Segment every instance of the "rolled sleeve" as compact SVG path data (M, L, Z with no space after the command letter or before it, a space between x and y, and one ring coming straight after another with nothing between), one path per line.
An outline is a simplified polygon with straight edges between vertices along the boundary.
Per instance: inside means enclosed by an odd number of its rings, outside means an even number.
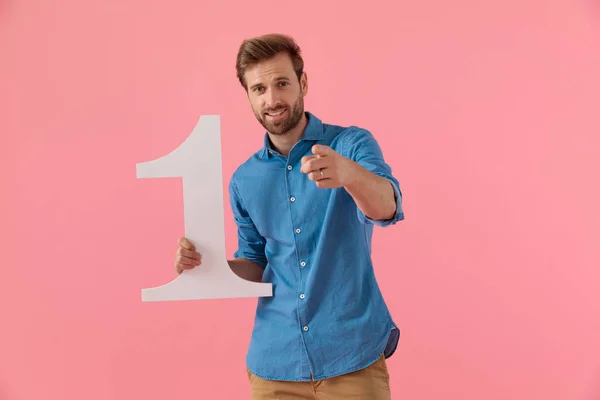
M232 178L229 185L230 202L237 228L238 247L234 254L234 258L245 258L254 262L264 269L267 264L267 260L265 252L266 240L261 236L244 206L241 198L239 195L234 179Z
M391 168L384 159L383 153L375 137L367 130L359 128L353 127L351 131L347 133L344 145L344 154L349 158L371 172L388 180L393 188L396 205L396 212L392 218L384 220L377 220L367 217L357 206L357 216L362 223L369 224L373 224L382 227L386 227L394 224L404 219L404 213L402 205L402 194L399 181L393 176Z

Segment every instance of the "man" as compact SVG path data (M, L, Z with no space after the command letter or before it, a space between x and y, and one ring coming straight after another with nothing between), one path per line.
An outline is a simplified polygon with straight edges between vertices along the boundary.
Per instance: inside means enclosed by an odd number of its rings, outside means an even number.
M257 119L266 130L263 147L235 170L229 185L230 201L238 231L238 248L229 264L234 272L245 279L273 283L273 296L258 299L254 328L246 360L253 399L354 399L377 400L390 399L389 377L385 361L395 351L400 333L391 317L375 279L371 257L371 239L374 226L389 226L404 218L398 181L393 176L374 137L365 129L325 124L303 108L308 85L300 50L292 38L284 35L270 34L243 41L237 56L237 75ZM176 272L201 265L201 256L187 239L181 237L175 263Z

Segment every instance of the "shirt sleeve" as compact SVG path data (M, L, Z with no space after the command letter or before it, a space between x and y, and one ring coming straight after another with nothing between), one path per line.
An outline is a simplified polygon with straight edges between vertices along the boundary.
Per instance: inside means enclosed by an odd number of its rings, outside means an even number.
M264 269L267 264L267 260L265 252L266 240L260 235L248 213L244 206L236 185L234 179L232 178L229 185L230 202L237 228L238 247L234 254L234 258L245 258L254 262Z
M343 148L346 156L371 172L388 180L393 188L396 204L396 212L392 218L385 220L375 220L368 217L357 207L357 216L362 223L369 224L373 224L382 227L386 227L394 224L404 219L404 214L402 204L402 194L398 180L393 176L391 168L384 159L383 153L377 141L369 131L364 129L353 127L346 137Z

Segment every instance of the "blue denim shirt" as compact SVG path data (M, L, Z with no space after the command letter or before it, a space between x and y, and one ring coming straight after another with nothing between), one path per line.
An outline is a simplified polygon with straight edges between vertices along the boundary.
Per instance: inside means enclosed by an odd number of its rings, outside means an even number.
M344 127L325 124L307 111L308 124L300 141L296 143L286 158L273 150L266 134L263 147L236 169L229 184L230 200L238 230L238 248L233 257L248 258L264 268L263 281L273 283L273 296L258 298L254 327L246 359L248 370L263 379L301 381L318 380L356 371L374 363L383 353L388 358L395 350L399 337L399 331L392 318L376 281L371 256L371 241L374 226L389 226L404 218L399 184L386 163L378 143L369 131L356 127ZM342 155L355 161L372 172L389 180L395 192L397 211L391 220L378 221L367 218L344 188L321 189L301 171L301 157L312 154L311 147L315 144L327 145Z

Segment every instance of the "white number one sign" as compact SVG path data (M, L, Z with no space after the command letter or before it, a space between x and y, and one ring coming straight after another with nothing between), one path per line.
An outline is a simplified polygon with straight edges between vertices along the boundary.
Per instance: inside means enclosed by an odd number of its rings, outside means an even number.
M137 164L137 178L165 178L182 177L183 189L185 236L195 245L197 251L202 254L202 264L194 269L184 271L169 283L157 287L142 289L142 301L162 301L273 296L271 283L252 282L237 276L230 268L226 257L224 223L223 183L220 120L218 115L201 116L194 130L182 144L170 153L155 160Z

